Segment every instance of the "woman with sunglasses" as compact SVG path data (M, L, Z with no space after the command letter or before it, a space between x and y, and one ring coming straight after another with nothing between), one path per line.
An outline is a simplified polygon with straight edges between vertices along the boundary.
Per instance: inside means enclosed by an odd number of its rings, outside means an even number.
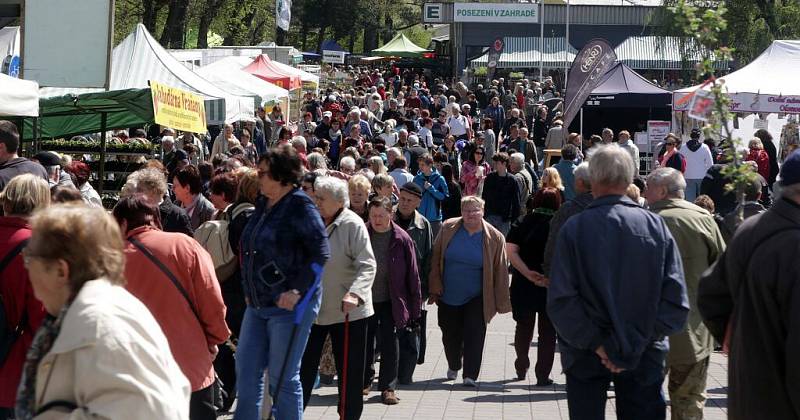
M685 158L678 150L679 144L680 142L676 135L669 133L665 139L665 151L658 161L660 167L670 167L684 173L686 168L686 162Z
M302 418L302 389L299 377L300 362L313 322L320 308L321 291L315 284L318 271L330 257L326 230L316 206L300 188L303 167L297 152L290 146L271 148L261 156L257 168L262 196L257 201L255 210L243 232L241 242L242 279L247 303L238 346L236 364L238 398L235 419L257 419L260 415L264 391L264 371L268 370L270 395L278 394L274 401L276 418L292 420Z
M485 178L491 170L489 164L485 162L485 148L482 146L472 146L473 150L469 153L467 158L462 165L460 179L463 188L462 192L464 196L473 195L480 195L480 188Z

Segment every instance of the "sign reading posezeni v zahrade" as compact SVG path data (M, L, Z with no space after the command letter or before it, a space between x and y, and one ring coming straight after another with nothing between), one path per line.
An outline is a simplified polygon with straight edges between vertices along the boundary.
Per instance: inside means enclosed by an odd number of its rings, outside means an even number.
M576 57L569 71L565 97L565 105L563 117L563 126L567 128L576 115L581 106L591 93L599 84L602 77L614 64L617 58L614 51L604 39L593 39L583 47ZM563 130L566 135L570 130Z
M538 22L538 4L491 3L453 3L453 22L484 22L507 23L534 23Z
M159 125L193 133L204 133L207 129L204 99L199 95L176 88L165 85L155 81L150 81L150 85L153 104L154 121Z

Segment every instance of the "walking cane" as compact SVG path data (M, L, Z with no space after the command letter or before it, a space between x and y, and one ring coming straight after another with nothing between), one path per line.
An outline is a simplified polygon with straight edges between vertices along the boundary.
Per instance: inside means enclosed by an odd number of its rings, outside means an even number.
M281 388L285 375L287 366L295 341L299 325L302 321L304 315L311 298L319 288L321 281L322 267L316 263L312 263L311 268L315 276L315 281L300 301L295 305L294 314L293 326L287 349L287 353L282 365L278 381L275 385L276 389L272 397L273 401L272 410L272 416L277 420L278 402L278 398L280 394Z
M347 380L349 353L349 312L345 314L344 338L343 365L341 383L340 410L340 420L344 420L345 418L346 397L347 385Z

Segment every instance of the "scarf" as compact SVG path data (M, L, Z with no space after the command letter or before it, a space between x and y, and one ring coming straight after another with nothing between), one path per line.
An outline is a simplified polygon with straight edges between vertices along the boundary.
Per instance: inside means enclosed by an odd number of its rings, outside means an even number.
M57 317L48 315L35 334L33 341L27 353L17 397L15 412L17 420L28 420L33 418L37 414L36 409L36 375L40 363L45 356L51 349L60 332L63 320L70 306L69 302L62 308Z
M557 211L551 209L542 207L539 207L534 209L532 213L535 214L539 214L549 216L553 216L556 212Z
M675 154L677 148L673 148L673 150L664 154L660 162L660 166L665 167L670 158Z

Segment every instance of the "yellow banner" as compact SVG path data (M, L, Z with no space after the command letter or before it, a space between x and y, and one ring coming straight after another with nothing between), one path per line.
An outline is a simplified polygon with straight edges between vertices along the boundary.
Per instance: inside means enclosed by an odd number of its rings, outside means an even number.
M177 130L195 133L203 133L207 131L204 99L199 95L153 81L150 81L150 85L153 104L154 121L163 127L169 127Z

